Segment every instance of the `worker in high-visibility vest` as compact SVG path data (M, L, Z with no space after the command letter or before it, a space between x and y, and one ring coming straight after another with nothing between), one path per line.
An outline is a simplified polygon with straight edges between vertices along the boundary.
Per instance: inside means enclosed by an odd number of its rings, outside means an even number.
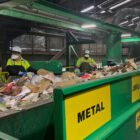
M93 58L90 57L90 53L89 50L85 50L84 57L79 58L77 62L75 72L77 72L79 71L77 70L81 70L78 72L84 72L84 73L88 72L87 73L93 70L97 69L96 63Z
M16 46L12 48L12 53L11 58L8 59L7 63L6 68L9 73L10 76L18 76L22 74L22 73L29 72L34 72L36 75L37 71L38 70L36 70L30 66L29 62L27 60L23 59L21 55L22 51L22 49L20 47Z

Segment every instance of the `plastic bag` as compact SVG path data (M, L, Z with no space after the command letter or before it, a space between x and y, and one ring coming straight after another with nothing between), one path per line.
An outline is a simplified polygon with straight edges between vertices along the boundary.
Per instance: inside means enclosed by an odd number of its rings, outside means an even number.
M12 83L8 84L8 85L3 91L5 94L10 95L14 95L14 96L18 94L19 94L20 90L20 88L19 87L14 84L16 83Z
M40 83L43 79L42 76L35 75L31 80L31 84L34 85L36 85L36 83Z

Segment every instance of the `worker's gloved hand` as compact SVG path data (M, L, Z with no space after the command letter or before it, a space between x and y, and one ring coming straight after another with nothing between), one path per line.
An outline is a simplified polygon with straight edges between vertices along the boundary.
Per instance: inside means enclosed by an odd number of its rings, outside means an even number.
M76 68L74 71L74 72L78 77L80 74L80 69Z
M95 65L94 64L91 68L93 72L94 71L97 70L97 66Z
M19 72L19 76L22 76L28 74L25 72Z
M97 70L97 66L95 64L93 67L94 70Z

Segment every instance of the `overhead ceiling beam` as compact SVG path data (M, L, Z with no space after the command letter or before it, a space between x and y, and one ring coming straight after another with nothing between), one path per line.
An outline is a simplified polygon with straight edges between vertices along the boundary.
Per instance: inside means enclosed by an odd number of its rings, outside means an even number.
M121 39L121 42L136 42L140 41L140 38L125 38Z
M3 9L5 10L0 10L0 15L3 15L13 17L27 20L31 21L35 21L41 23L47 24L53 26L58 26L71 29L82 31L87 32L93 33L100 34L100 32L95 30L91 30L93 31L87 29L83 29L80 25L73 23L66 22L60 21L56 19L49 18L46 16L42 16L38 14L28 12L24 11L15 10L9 9Z
M0 3L0 9L10 8L15 7L19 5L23 5L30 4L34 1L36 0L8 0L6 1L2 1L4 2Z
M97 20L78 13L75 13L71 11L56 5L50 3L45 1L40 1L38 2L34 2L31 6L31 8L34 8L39 10L44 11L58 15L64 17L69 18L76 21L81 21L83 23L95 24L100 27L106 29L116 32L125 33L130 33L137 36L140 36L140 33L126 29L110 24L106 23L102 21Z
M66 36L63 34L49 33L43 33L32 31L31 31L28 29L23 29L25 30L21 29L17 29L13 28L14 29L8 28L7 28L3 27L5 28L0 28L1 32L2 31L10 32L11 33L15 31L15 32L29 35L41 36L50 37L56 37L63 38Z
M76 21L80 21L82 23L96 24L99 27L109 30L113 32L126 33L130 33L133 35L140 36L140 33L130 30L126 29L110 24L94 19L78 13L75 13L71 11L56 5L50 3L43 0L39 0L35 2L34 2L35 0L12 0L9 2L13 2L13 6L16 6L16 2L17 3L23 4L27 6L31 9L37 9L41 11L47 12L53 14L59 15L61 17L65 17ZM80 25L72 23L69 23L62 21L51 19L50 19L47 17L41 17L41 14L36 15L33 13L27 13L26 15L26 10L23 12L15 11L11 9L7 10L7 9L4 11L0 11L0 14L3 15L20 18L21 19L26 19L32 21L36 21L38 22L56 26L68 28L82 31L86 32L97 33L99 32L94 29L86 30L80 27ZM22 2L24 1L24 3ZM0 5L1 7L1 3Z
M59 3L60 4L62 4L68 0L60 0Z

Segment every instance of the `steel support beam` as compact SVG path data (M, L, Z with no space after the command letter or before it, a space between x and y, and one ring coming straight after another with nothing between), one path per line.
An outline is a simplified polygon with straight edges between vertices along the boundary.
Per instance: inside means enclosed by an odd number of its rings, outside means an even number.
M70 67L71 63L71 51L69 39L69 36L70 35L66 34L66 66L69 67ZM68 70L69 70L69 69L68 68Z
M125 38L121 39L121 42L136 42L140 41L140 38Z
M109 35L106 41L106 48L107 46L106 51L106 57L107 61L115 61L120 62L121 58L121 52L122 48L121 37L119 33L112 33L111 35L110 33L110 37Z
M36 0L8 0L6 1L4 3L4 0L1 4L0 2L0 9L11 8L21 5L31 4L34 3L32 2Z
M63 17L68 18L72 20L73 20L83 23L95 24L99 27L115 32L126 33L130 33L137 36L140 36L140 33L130 30L126 29L110 24L106 23L102 21L97 20L90 17L88 17L84 15L77 13L71 11L56 5L50 3L43 0L39 0L35 2L35 0L12 0L9 2L12 2L13 6L11 7L15 7L18 5L16 4L21 5L25 5L29 7L31 9L37 9L43 11ZM5 2L4 5L4 6L8 8L9 8L6 4ZM89 30L89 32L93 32L95 30ZM88 30L82 30L81 28L81 31L85 31L85 32ZM59 26L63 27L60 23ZM13 17L15 17L14 14ZM56 26L58 26L57 23ZM1 4L0 6L2 6ZM34 21L36 21L35 19ZM25 11L26 13L26 10Z
M106 23L102 21L97 20L90 17L88 17L84 15L77 13L71 11L56 5L50 3L45 1L41 1L39 2L35 2L30 6L33 8L43 11L58 15L63 17L71 19L76 21L80 21L82 23L96 24L98 26L102 28L107 29L111 31L123 33L130 33L137 36L140 36L140 33L130 30L126 29L110 24Z
M86 40L84 41L74 41L70 42L71 45L75 45L86 44L93 44L97 43L93 40Z
M73 35L68 32L67 34L66 32L66 61L67 67L70 67L71 65L71 48L74 52L75 53L76 53L73 47L71 47L71 45L75 45L86 44L92 44L97 43L93 40L88 40L78 41L75 37L74 39ZM77 53L76 56L78 57Z
M49 18L46 16L42 16L38 14L28 12L24 11L14 10L10 9L6 9L4 10L0 10L0 15L8 16L17 18L31 21L35 21L37 22L46 24L55 26L67 28L81 31L93 33L98 33L96 34L100 33L96 31L92 31L85 29L81 28L81 26L77 24L66 22L61 21Z

